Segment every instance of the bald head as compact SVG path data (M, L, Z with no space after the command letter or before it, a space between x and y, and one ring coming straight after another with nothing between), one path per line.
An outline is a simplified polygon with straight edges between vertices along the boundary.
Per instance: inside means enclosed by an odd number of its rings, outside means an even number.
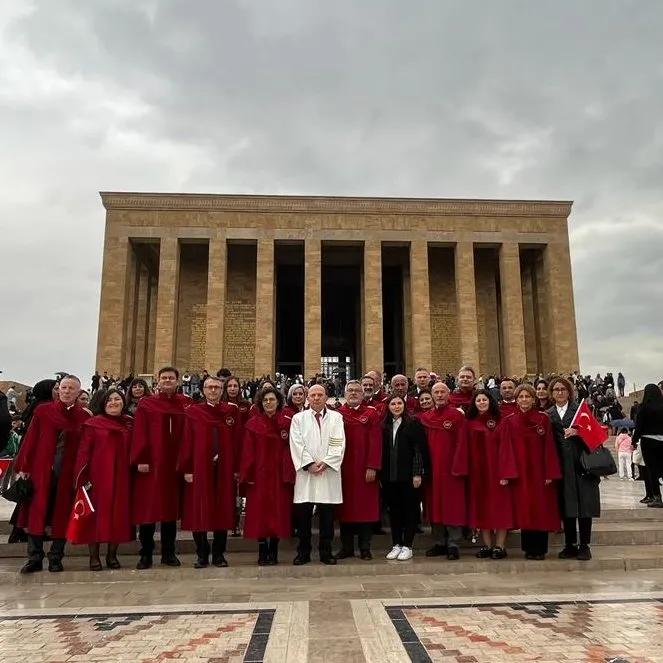
M405 398L407 395L408 381L407 377L401 374L398 374L393 376L391 380L392 394L400 396L401 398Z
M321 412L325 407L327 396L325 388L321 385L315 384L309 388L308 395L308 399L311 409L317 412Z
M438 381L433 386L431 390L432 396L436 407L442 407L448 404L449 399L450 391L448 387L444 382Z

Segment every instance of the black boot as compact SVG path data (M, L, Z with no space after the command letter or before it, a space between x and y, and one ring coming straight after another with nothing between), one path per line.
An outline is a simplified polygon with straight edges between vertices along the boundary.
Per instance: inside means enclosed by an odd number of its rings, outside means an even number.
M278 565L278 554L279 538L269 538L268 542L267 565Z
M106 567L113 570L116 570L121 568L120 562L117 558L118 544L109 543L105 563L106 561Z
M99 543L89 544L89 567L91 571L97 572L102 570L102 564L99 556L100 548Z
M259 566L263 566L268 564L269 556L269 549L268 544L266 540L259 540L258 563Z

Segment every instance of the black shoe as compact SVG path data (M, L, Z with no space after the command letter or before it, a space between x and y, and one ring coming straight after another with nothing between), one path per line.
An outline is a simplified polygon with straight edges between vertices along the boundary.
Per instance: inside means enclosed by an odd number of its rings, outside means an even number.
M41 572L43 569L43 565L42 561L28 561L20 570L20 574L31 574L37 572Z
M360 555L360 559L366 561L371 561L373 558L372 554L370 550L361 550Z
M533 555L531 558L532 560L537 561L544 561L546 557L545 555L541 554L539 555Z
M329 565L335 565L337 564L337 560L334 556L330 554L326 554L326 555L320 557L320 561L322 564Z
M504 548L497 546L492 549L492 559L497 560L505 559L507 556L507 552Z
M645 496L647 497L645 497L639 501L642 504L648 504L652 502L654 498Z
M354 551L350 551L343 548L334 556L336 560L341 560L354 557Z
M559 553L558 558L563 560L576 559L578 555L578 550L577 546L574 545L570 546L565 546L563 550Z
M99 557L90 557L89 564L90 571L98 572L102 570L102 565L101 561Z
M443 556L447 554L447 547L439 544L435 544L425 552L425 557L436 557Z
M212 562L214 566L220 568L224 568L228 567L228 563L224 555L223 554L219 554L219 555L213 557L213 558Z
M136 569L141 570L149 569L152 567L153 563L152 557L141 556L136 566Z
M655 498L649 503L647 505L648 508L663 508L663 503L660 497L656 498Z
M278 565L278 559L279 539L271 539L268 544L267 565Z
M117 557L106 556L105 562L107 568L112 570L116 570L121 568L121 565L117 558Z
M584 545L580 547L576 559L580 561L588 561L592 559L592 554L589 545Z
M483 546L476 552L476 557L480 559L486 559L491 558L493 553L492 549L487 546Z
M61 561L55 560L53 561L49 561L48 570L49 572L56 573L63 572L64 568ZM100 561L98 566L101 567ZM97 570L101 570L100 568Z
M450 547L448 550L447 555L447 559L451 561L455 561L459 559L459 553L458 548L454 547Z
M193 566L194 569L198 569L207 568L209 564L209 562L208 558L204 557L197 557L197 558Z
M172 555L162 556L161 560L161 564L166 566L173 567L177 567L181 566L181 562L173 553Z
M311 559L309 555L306 555L298 554L293 561L293 565L298 566L307 564L311 562Z

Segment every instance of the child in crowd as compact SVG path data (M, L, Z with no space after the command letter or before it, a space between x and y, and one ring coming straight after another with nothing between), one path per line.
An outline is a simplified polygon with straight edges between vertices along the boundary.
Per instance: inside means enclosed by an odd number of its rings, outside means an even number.
M632 460L633 448L632 437L630 436L627 428L621 428L616 438L615 446L618 456L619 478L633 480L632 467Z

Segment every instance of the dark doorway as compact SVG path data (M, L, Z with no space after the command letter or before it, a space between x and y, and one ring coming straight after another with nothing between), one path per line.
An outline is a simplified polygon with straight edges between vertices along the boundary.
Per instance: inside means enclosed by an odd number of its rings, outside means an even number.
M329 377L337 373L343 378L350 379L356 376L357 367L360 363L359 349L361 310L361 266L363 258L362 247L330 244L322 244L322 362L323 372Z
M385 246L382 252L382 289L384 372L390 376L405 372L404 349L404 291L405 271L409 258L407 247L391 246Z
M276 244L275 251L276 305L276 371L291 376L303 373L304 344L304 246L302 242L297 244Z

